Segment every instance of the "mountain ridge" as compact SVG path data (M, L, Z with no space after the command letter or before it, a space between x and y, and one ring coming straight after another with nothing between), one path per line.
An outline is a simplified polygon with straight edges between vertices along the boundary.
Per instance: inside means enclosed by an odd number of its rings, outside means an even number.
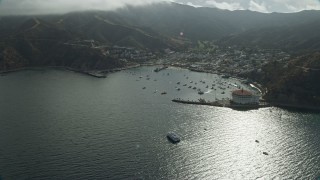
M290 33L295 37L289 38L294 42L302 39L298 29L308 30L303 23L309 23L311 27L312 23L318 20L320 16L320 11L305 11L291 14L275 13L267 14L248 11L229 11L212 8L196 8L184 5L172 3L160 3L160 4L136 7L130 6L113 11L97 11L75 12L59 15L15 16L0 17L0 51L3 56L4 51L13 53L12 57L20 57L26 61L28 66L45 65L48 63L48 59L56 58L65 59L64 64L75 64L66 62L71 61L75 61L82 58L76 54L82 54L83 48L68 46L64 45L69 42L82 41L93 41L105 46L119 46L131 48L138 50L160 53L167 49L171 49L177 51L184 51L194 47L199 40L211 41L226 45L232 44L247 45L253 44L254 46L261 45L265 42L270 42L264 47L275 47L268 35L269 29L274 29L273 35L276 37L274 43L280 45L279 40L283 40L282 34L291 34L287 32L294 27L295 33ZM294 51L298 48L315 51L320 50L320 45L317 40L320 37L317 25L316 28L308 28L312 32L306 31L308 35L315 34L316 38L309 35L307 40L302 40L300 46L286 46L285 42L279 47L289 51ZM89 45L87 51L93 53L91 55L107 60L105 56L105 52L95 50L91 50ZM261 40L246 38L247 34L253 35L258 34ZM55 55L58 53L66 53L65 57ZM94 68L97 66L92 65L86 68ZM0 62L7 58L0 57ZM71 55L66 49L76 55ZM12 68L17 67L11 63ZM88 59L86 64L91 64ZM76 67L82 67L85 65L79 65ZM6 50L8 48L12 49L10 51ZM5 67L11 69L9 65ZM115 63L117 58L112 62Z

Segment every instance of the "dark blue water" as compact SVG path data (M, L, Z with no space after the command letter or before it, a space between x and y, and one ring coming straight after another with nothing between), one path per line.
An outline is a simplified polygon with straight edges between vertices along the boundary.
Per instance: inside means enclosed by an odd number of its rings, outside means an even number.
M197 73L176 69L169 69L156 73L152 71L155 67L144 67L111 74L104 80L75 73L55 70L23 71L0 77L0 176L4 179L274 179L314 179L320 176L320 115L315 113L295 112L274 108L245 111L238 111L225 108L178 104L171 102L173 98L196 100L202 98L209 100L228 98L232 88L225 90L226 94L221 94L222 90L206 88L206 85L225 81L240 84L237 80L222 80L218 76L202 73ZM182 140L179 144L173 145L165 138L168 131L173 131L180 135ZM197 90L189 89L190 81L194 81L192 85L206 92L203 96L197 95ZM167 95L160 95L165 90ZM207 83L200 83L200 79ZM263 155L265 151L270 155Z

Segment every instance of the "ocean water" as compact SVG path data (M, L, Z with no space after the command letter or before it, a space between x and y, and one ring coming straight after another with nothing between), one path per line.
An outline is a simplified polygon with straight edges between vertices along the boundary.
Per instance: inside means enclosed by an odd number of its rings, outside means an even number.
M153 72L154 67L142 67L110 74L104 80L76 73L49 69L17 72L0 77L0 178L5 179L317 179L320 175L320 113L291 111L273 107L246 111L239 111L226 108L179 104L170 101L174 98L194 100L201 98L208 100L228 98L231 90L235 89L230 83L237 84L242 88L248 88L235 79L222 79L216 75L192 72L186 70L170 68L157 73ZM166 133L174 130L183 140L177 144L172 144L167 140ZM202 96L188 86L196 87L206 93ZM222 91L218 86L227 87ZM215 83L214 89L209 88ZM161 95L165 90L167 95ZM262 153L267 151L268 155Z

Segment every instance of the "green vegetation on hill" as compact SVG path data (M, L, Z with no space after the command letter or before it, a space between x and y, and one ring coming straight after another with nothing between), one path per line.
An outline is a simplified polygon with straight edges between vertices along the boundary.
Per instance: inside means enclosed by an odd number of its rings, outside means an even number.
M272 48L281 49L292 54L299 54L306 53L315 52L320 50L320 20L316 20L314 21L306 21L306 22L288 26L287 25L274 27L267 27L249 30L245 32L238 34L229 36L224 38L219 41L225 45L234 45L250 47Z
M268 64L264 67L262 73L255 73L250 75L252 79L259 81L264 84L267 89L267 93L265 97L267 100L279 103L286 103L290 104L301 105L320 106L320 53L318 52L316 53L300 56L291 60L288 64L275 61Z
M320 50L320 11L307 11L291 14L273 13L269 14L247 11L230 11L211 8L199 8L173 3L159 3L145 6L127 7L113 11L99 11L77 12L59 15L24 16L0 17L0 70L6 70L14 68L29 66L46 66L51 65L75 67L85 69L105 69L125 66L124 60L118 56L106 56L107 52L88 46L76 46L69 42L97 42L101 45L110 47L119 46L150 52L162 52L166 49L181 51L192 49L201 53L214 53L215 48L212 44L217 42L228 45L255 46L284 49L293 52L311 52Z

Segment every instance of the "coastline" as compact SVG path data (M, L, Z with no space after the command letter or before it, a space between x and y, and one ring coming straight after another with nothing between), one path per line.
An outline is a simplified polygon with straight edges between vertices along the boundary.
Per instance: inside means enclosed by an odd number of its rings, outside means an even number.
M142 65L138 64L137 65L133 65L120 68L116 68L103 70L94 70L86 71L69 67L61 66L52 66L34 67L27 67L12 69L3 71L0 71L0 75L5 75L11 73L28 70L33 70L46 69L44 68L63 70L78 73L90 76L97 78L104 78L108 77L105 75L108 73L116 72L128 69L139 67Z
M197 70L190 68L166 64L148 63L143 63L145 64L140 64L130 65L125 67L102 70L97 71L97 70L86 71L63 66L54 66L32 67L27 67L12 69L4 71L0 71L0 75L2 76L11 73L27 70L37 70L47 68L57 69L79 73L97 78L107 78L106 74L110 73L143 66L157 66L161 65L171 67L175 67L185 69L195 72L218 74L213 72L202 70L197 69ZM302 110L306 110L320 112L320 107L316 107L308 105L302 105L286 103L282 103L274 101L268 101L268 99L263 100L263 101L268 103L268 106L262 106L264 107L268 107L272 106L282 108L289 109ZM178 100L181 101L177 103L204 105L222 107L226 107L226 106L220 103L214 102L205 102L207 103L192 101L188 101ZM243 108L247 108L256 109L261 107L257 106L250 106L244 107L246 106L239 106L233 105L227 107L237 109ZM262 87L258 86L259 89L263 91ZM171 101L176 102L176 99ZM237 78L239 77L235 77L233 78Z
M286 103L281 103L273 101L268 101L268 99L263 99L262 103L263 102L265 102L269 104L268 108L269 107L273 106L276 107L288 109L293 109L303 111L313 111L320 112L320 107L316 107L308 105L302 105ZM209 73L213 74L224 75L224 74L212 72L209 70L202 70L194 68L183 67L179 66L174 66L173 64L173 67L177 67L187 69L194 72ZM250 83L252 84L262 93L262 97L266 94L266 90L260 85L254 82ZM235 78L240 79L244 79L242 78L231 75L229 76ZM198 103L191 103L191 102L187 104L200 104ZM210 104L203 104L205 105L209 105L213 106Z

